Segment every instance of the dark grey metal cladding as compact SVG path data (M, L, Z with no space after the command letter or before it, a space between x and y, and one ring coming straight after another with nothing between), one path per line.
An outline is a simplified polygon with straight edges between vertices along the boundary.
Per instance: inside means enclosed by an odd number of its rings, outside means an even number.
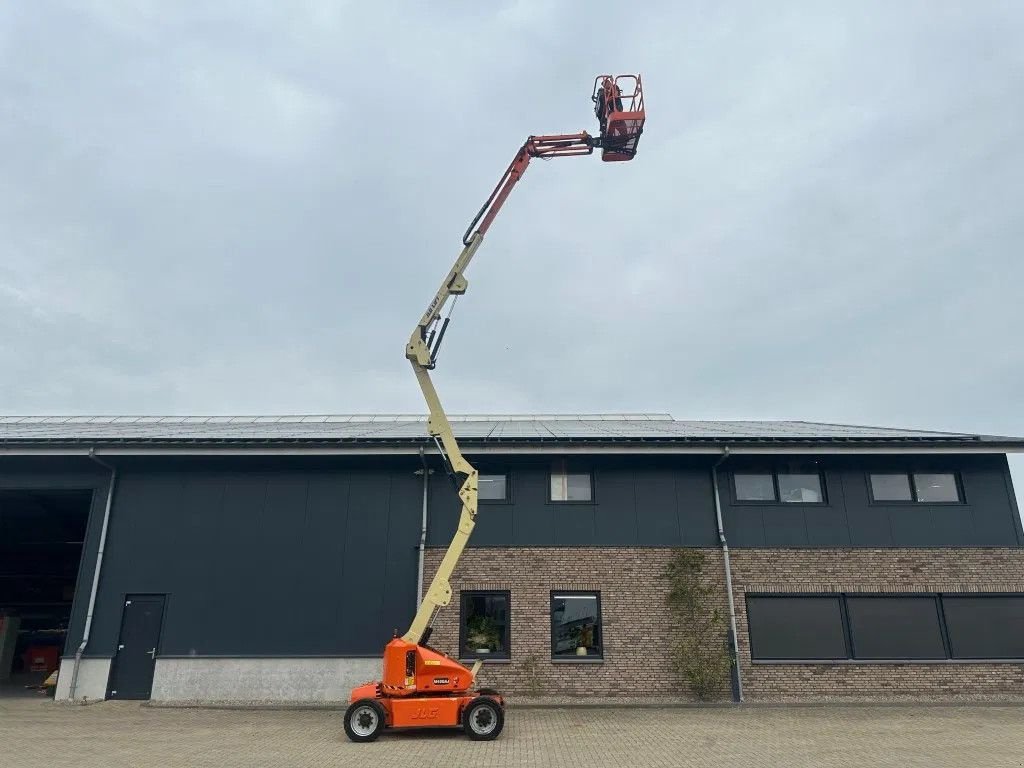
M407 459L355 467L242 467L122 468L111 521L90 651L94 655L109 654L114 647L122 595L131 591L168 594L161 650L162 655L377 655L396 628L402 631L414 611L421 488L414 461Z
M717 542L708 457L612 457L596 456L571 458L568 468L593 471L593 502L550 503L549 498L550 458L481 457L477 462L482 473L511 473L510 499L508 503L482 502L470 546L715 546ZM456 525L460 506L453 487L442 474L435 473L431 486L428 546L446 546Z
M422 491L418 455L391 457L186 459L170 457L116 458L119 474L89 655L112 655L125 593L167 594L163 655L376 655L394 629L402 630L414 611ZM735 468L785 468L795 457L732 456L721 469L723 512L730 544L735 547L1024 546L1005 455L893 455L819 456L826 481L826 505L744 505L735 503L730 474ZM482 472L510 472L512 494L508 504L483 503L471 546L716 546L710 473L715 456L576 456L569 463L594 472L594 501L587 503L549 503L550 457L488 456L477 457ZM0 488L89 488L93 495L66 653L73 652L81 637L110 474L85 458L5 458L0 466ZM965 504L876 504L869 499L868 471L958 471L964 487ZM458 503L453 486L437 471L431 483L429 545L446 547L457 522Z
M891 455L829 456L805 459L790 456L764 457L738 456L731 459L719 470L724 523L730 547L875 547L1024 546L1024 534L1015 504L1005 455ZM826 504L775 503L737 503L731 474L736 471L805 470L810 466L821 470L826 486ZM871 500L868 473L888 471L945 471L958 473L963 486L964 503L949 504L883 503Z

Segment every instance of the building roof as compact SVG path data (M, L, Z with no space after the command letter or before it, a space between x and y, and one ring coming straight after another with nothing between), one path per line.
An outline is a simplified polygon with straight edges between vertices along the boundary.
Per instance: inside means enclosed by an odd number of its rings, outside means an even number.
M849 448L875 446L906 449L926 446L994 451L1024 450L1024 438L797 421L708 421L676 420L669 414L571 414L468 415L450 416L456 435L469 446L486 447L573 445L596 447L633 445L713 449L728 445L758 445L845 446ZM246 446L364 446L420 446L428 440L425 416L416 415L347 415L215 416L0 416L0 450L10 453L21 447L53 448L57 446L185 447Z

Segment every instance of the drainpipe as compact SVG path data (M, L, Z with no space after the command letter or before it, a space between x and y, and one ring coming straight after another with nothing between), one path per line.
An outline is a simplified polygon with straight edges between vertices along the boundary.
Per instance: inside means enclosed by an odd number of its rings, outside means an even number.
M724 529L721 507L719 483L718 478L718 467L730 456L728 445L723 450L721 456L711 468L718 537L723 556L729 615L729 637L733 658L734 680L734 695L736 701L744 702L737 633L735 607L733 592L730 552Z
M420 447L419 452L422 468L415 473L423 475L422 504L421 527L419 546L417 588L417 607L422 603L423 595L424 569L424 562L428 520L428 505L429 475L434 471L427 467L423 448Z
M91 589L82 639L75 653L69 690L69 700L75 701L80 662L89 640L105 547L109 521L117 477L117 468L96 457L94 448L89 448L88 458L111 472L107 498L105 507Z

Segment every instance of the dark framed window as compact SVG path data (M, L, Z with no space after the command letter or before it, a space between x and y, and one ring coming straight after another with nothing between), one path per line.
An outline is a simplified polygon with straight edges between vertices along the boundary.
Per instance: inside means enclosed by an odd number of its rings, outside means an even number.
M845 599L852 647L852 657L856 659L941 659L947 657L940 622L937 596L907 597L850 596Z
M467 591L460 592L460 658L510 658L510 593L506 591Z
M821 504L826 502L823 478L821 472L734 472L733 483L736 502L746 503L812 503Z
M603 658L603 635L600 605L600 592L561 591L557 592L552 591L551 596L551 651L553 659L562 659Z
M990 595L986 596L944 595L942 599L945 622L948 632L951 653L954 658L975 659L1024 659L1024 595Z
M478 498L481 501L496 502L507 502L509 498L508 492L509 488L508 475L487 473L488 474L480 474L478 478Z
M550 488L549 501L554 502L589 502L593 500L593 480L591 472L584 472L568 469L565 461L557 461L552 467L550 475Z
M736 501L764 501L773 502L777 500L773 473L733 473Z
M910 502L914 500L909 474L905 473L871 473L869 477L872 499L876 501L891 501Z
M747 601L748 623L752 658L767 660L831 660L848 658L848 653L840 597L833 595L820 596L748 596Z
M776 477L780 501L787 503L824 503L823 485L820 473L778 473Z
M747 595L747 616L752 660L759 661L795 661L848 660L889 662L943 660L975 660L1021 662L1024 658L1024 594L874 594Z
M956 475L952 473L913 473L915 495L918 502L931 503L957 503L961 501L961 497Z
M869 483L872 501L878 502L958 503L962 503L963 497L958 476L952 472L919 472L915 473L903 472L869 473Z

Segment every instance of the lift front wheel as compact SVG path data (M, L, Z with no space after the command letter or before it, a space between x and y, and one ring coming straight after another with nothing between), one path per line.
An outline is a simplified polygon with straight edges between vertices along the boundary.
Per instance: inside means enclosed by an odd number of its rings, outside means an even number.
M462 719L465 732L471 740L493 740L500 734L503 728L504 713L502 707L494 700L485 696L480 696L471 701L465 708Z
M363 699L352 703L345 713L344 726L347 737L354 742L367 742L374 741L386 727L384 710L377 702L371 699Z

